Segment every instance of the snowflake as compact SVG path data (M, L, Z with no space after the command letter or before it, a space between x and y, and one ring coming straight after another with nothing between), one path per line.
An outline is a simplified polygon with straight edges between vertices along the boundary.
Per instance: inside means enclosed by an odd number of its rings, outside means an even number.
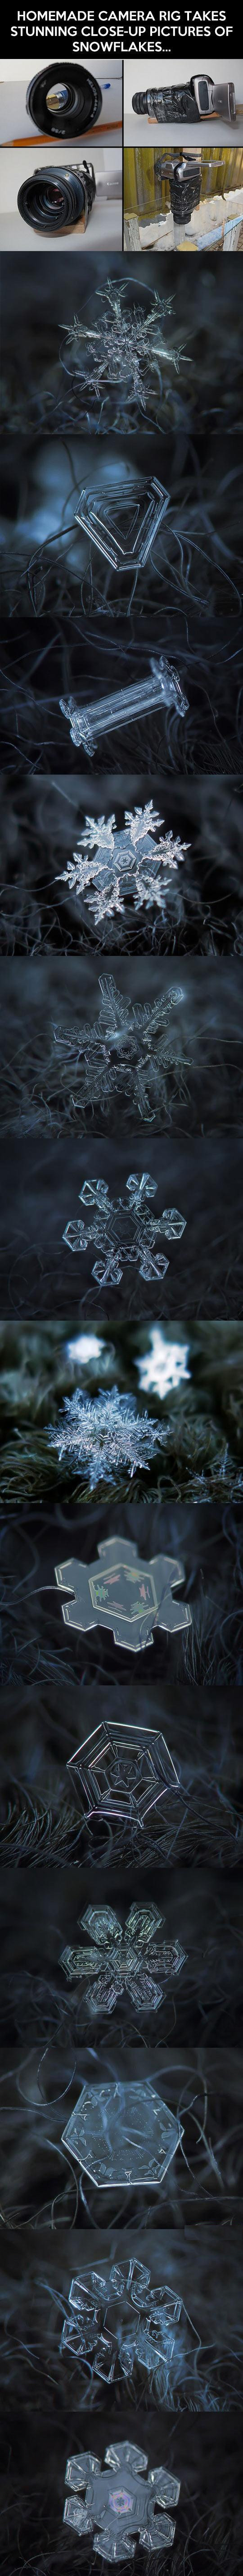
M151 1903L140 1906L133 1904L129 1913L124 1934L116 1913L107 1906L99 1908L88 1907L83 1918L79 1919L81 1928L91 1935L92 1949L66 1947L62 1955L61 1963L70 1982L84 1980L91 1976L94 1984L86 1983L84 2000L90 2013L95 2014L104 2008L110 2014L125 1989L136 2008L155 2011L164 1998L165 1984L181 1971L186 1955L177 1942L158 1944L157 1937L164 1918L157 1906Z
M146 414L147 394L151 389L151 379L156 376L160 392L161 369L171 366L178 374L182 352L181 343L174 349L167 349L164 331L165 317L172 311L173 297L161 301L158 291L154 288L148 313L140 306L124 305L123 299L126 292L126 283L119 287L108 277L105 289L96 290L97 299L102 305L101 313L90 326L75 315L72 325L64 325L66 349L76 344L81 359L80 374L83 383L100 399L104 394L106 385L117 388L118 393L125 388L129 401L135 398L140 409Z
M184 717L188 707L188 701L183 691L177 670L163 653L156 660L152 655L148 675L134 680L99 699L94 700L78 705L74 696L61 697L59 701L60 709L70 724L71 739L77 749L81 743L87 757L92 760L99 736L105 742L107 733L117 729L122 725L136 721L157 709L173 709L178 717Z
M54 1038L59 1050L74 1052L78 1060L79 1106L98 1103L105 1110L117 1093L130 1099L141 1118L152 1119L164 1088L163 1078L176 1061L176 1047L168 1043L168 1029L173 1008L184 1000L182 989L177 987L158 997L150 1004L134 1005L129 997L125 999L111 976L104 978L100 976L101 1008L98 1019L90 1028L89 1022L67 1028L58 1025L54 1027ZM152 1092L154 1096L154 1108L150 1106Z
M115 1385L109 1394L104 1395L101 1391L95 1401L84 1395L78 1387L71 1397L65 1397L63 1415L56 1427L48 1426L48 1437L52 1448L57 1449L60 1460L69 1453L77 1466L83 1465L88 1474L90 1491L94 1491L101 1480L115 1481L121 1471L133 1477L138 1467L147 1468L155 1452L165 1444L166 1432L157 1421L153 1422L145 1411L142 1417L138 1416L135 1397L120 1396Z
M166 2283L152 2287L150 2268L141 2263L133 2254L100 2270L89 2267L72 2279L69 2294L69 2314L64 2320L60 2348L68 2351L96 2378L112 2383L117 2374L131 2381L135 2367L142 2367L148 2374L152 2386L158 2373L163 2387L167 2385L175 2344L175 2329L179 2325L182 2312L182 2300Z
M128 2441L113 2443L105 2450L105 2466L103 2470L99 2459L89 2451L68 2458L66 2469L66 2484L71 2491L65 2503L64 2519L81 2537L92 2534L94 2553L108 2563L130 2561L135 2557L137 2539L141 2548L148 2548L149 2556L159 2548L163 2551L172 2546L175 2533L175 2526L165 2508L177 2506L180 2490L179 2483L161 2465L148 2472L148 2478L145 2485L145 2473L148 2467L147 2454ZM85 2503L80 2499L85 2489Z
M187 1221L177 1209L164 1209L162 1215L148 1213L148 1202L156 1197L157 1185L148 1172L141 1175L129 1174L126 1185L127 1197L112 1200L109 1195L108 1184L102 1179L84 1182L79 1195L82 1206L94 1212L89 1218L68 1222L62 1238L73 1253L86 1251L90 1243L97 1244L100 1256L93 1266L92 1274L99 1286L110 1282L115 1285L120 1283L124 1264L137 1265L140 1277L149 1280L155 1276L163 1279L169 1263L156 1247L156 1238L181 1239Z
M86 816L84 829L77 849L63 874L62 882L68 882L70 892L84 899L97 925L116 911L124 914L124 898L130 895L136 913L142 905L150 908L155 906L161 913L165 911L170 876L178 867L190 845L173 836L172 830L164 832L162 819L156 811L152 799L143 807L136 807L134 813L126 811L124 829L117 829L114 813L106 820L103 814L98 819ZM155 836L158 831L161 837L156 841Z

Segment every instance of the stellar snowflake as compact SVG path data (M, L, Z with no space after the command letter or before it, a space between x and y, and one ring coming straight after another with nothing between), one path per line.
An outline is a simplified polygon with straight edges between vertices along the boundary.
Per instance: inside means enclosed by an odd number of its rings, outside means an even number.
M105 1113L114 1096L128 1097L142 1120L154 1119L156 1106L167 1100L167 1077L180 1055L180 1049L169 1035L171 1013L183 1000L183 992L178 986L156 997L152 1004L137 1005L122 995L112 976L99 977L101 1007L98 1019L92 1026L85 1022L70 1027L54 1026L55 1042L61 1055L74 1055L77 1067L79 1105L85 1107L98 1101ZM183 1065L186 1060L183 1047Z
M90 1491L94 1491L101 1480L114 1481L123 1472L132 1477L139 1468L147 1469L156 1451L164 1446L166 1432L157 1421L151 1421L146 1411L139 1417L135 1398L120 1395L115 1386L108 1395L101 1392L94 1401L77 1389L70 1398L65 1396L63 1415L55 1428L48 1426L48 1436L51 1447L58 1450L59 1459L69 1456L77 1466L83 1466L88 1475Z
M92 1949L67 1947L62 1954L61 1961L69 1982L84 1980L86 2006L93 2015L103 2009L111 2013L125 1989L137 2010L156 2010L164 1998L165 1987L182 1968L186 1955L177 1941L159 1944L158 1935L164 1919L156 1905L146 1903L139 1907L136 1903L131 1907L124 1933L116 1913L107 1906L100 1908L88 1907L84 1916L80 1920L80 1928L91 1936ZM91 1987L87 1980L92 1977Z
M146 1280L156 1277L163 1280L169 1264L158 1248L158 1239L180 1240L185 1230L186 1220L177 1208L165 1208L160 1216L150 1213L149 1204L157 1195L157 1185L148 1172L142 1174L130 1173L126 1183L126 1198L111 1199L106 1180L85 1180L78 1196L86 1215L80 1220L69 1220L64 1230L63 1239L72 1253L84 1253L93 1242L98 1248L99 1258L92 1267L92 1275L100 1287L109 1281L115 1285L120 1283L124 1266L136 1266L140 1276Z
M161 374L170 365L178 374L182 352L181 343L174 349L169 349L166 344L164 322L173 307L173 298L162 301L156 288L153 292L148 313L142 305L128 305L124 300L127 291L126 284L118 286L112 279L107 278L106 289L96 290L95 303L101 303L101 311L90 325L75 315L72 324L62 326L65 332L65 353L70 348L77 350L72 362L76 371L80 356L80 386L87 385L101 402L106 386L117 388L118 395L126 391L127 401L136 399L139 409L146 413L146 400L154 378L161 396Z
M127 2258L92 2269L91 2265L72 2279L69 2294L69 2312L64 2321L60 2346L82 2365L84 2373L109 2384L121 2377L130 2382L138 2370L146 2371L151 2385L161 2394L167 2385L182 2308L182 2299L165 2284L151 2285L150 2268L142 2263L132 2254Z
M105 2450L105 2465L103 2470L99 2459L89 2451L68 2458L66 2469L66 2484L69 2490L64 2509L64 2521L82 2537L92 2536L95 2555L103 2559L105 2563L122 2563L135 2558L137 2543L151 2555L159 2547L163 2552L172 2546L175 2533L175 2525L166 2509L177 2506L180 2490L179 2482L160 2465L149 2472L145 2484L145 2473L148 2467L147 2454L128 2441L113 2443Z
M184 859L188 844L174 838L172 831L164 832L163 821L154 807L152 798L144 807L136 807L134 812L126 810L124 829L117 828L114 812L106 819L103 814L98 818L86 816L84 829L77 849L63 874L62 883L68 882L70 892L83 900L94 917L95 925L117 912L124 914L125 899L130 896L136 913L143 905L163 913L166 907L170 877Z

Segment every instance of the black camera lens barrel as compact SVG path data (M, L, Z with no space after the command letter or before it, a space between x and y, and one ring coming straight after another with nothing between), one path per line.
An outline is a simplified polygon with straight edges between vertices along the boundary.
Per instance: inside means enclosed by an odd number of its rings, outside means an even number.
M34 171L21 185L17 198L18 209L23 219L32 229L40 231L44 235L52 235L63 231L67 232L75 227L84 215L84 228L86 228L96 190L94 169L84 163L83 168L65 170L61 167L45 166Z
M71 63L55 61L36 75L30 84L27 93L27 109L36 128L43 135L66 140L80 136L97 122L102 108L102 94L96 78L85 65L81 66Z

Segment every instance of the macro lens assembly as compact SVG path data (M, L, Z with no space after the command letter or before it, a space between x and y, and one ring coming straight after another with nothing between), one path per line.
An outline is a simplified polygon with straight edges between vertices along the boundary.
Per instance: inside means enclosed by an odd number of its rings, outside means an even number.
M67 232L82 221L83 230L86 230L96 191L96 185L93 165L84 164L69 168L48 166L36 169L21 185L17 200L19 212L27 224L44 235L63 232Z
M79 136L96 124L102 109L102 94L98 83L93 74L84 67L76 67L75 63L53 63L40 72L30 85L27 94L27 108L35 126L43 135L66 140Z

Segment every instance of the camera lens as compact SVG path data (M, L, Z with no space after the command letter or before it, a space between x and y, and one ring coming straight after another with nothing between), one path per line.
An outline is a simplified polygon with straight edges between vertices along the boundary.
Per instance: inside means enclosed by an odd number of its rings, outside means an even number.
M52 63L41 72L31 83L27 93L27 108L36 127L41 133L66 140L81 135L97 122L102 106L102 93L94 76L84 67L78 67L74 64Z
M46 235L69 230L78 223L85 211L85 185L80 174L67 176L59 170L55 172L46 168L36 172L21 185L17 200L19 212L28 225Z

